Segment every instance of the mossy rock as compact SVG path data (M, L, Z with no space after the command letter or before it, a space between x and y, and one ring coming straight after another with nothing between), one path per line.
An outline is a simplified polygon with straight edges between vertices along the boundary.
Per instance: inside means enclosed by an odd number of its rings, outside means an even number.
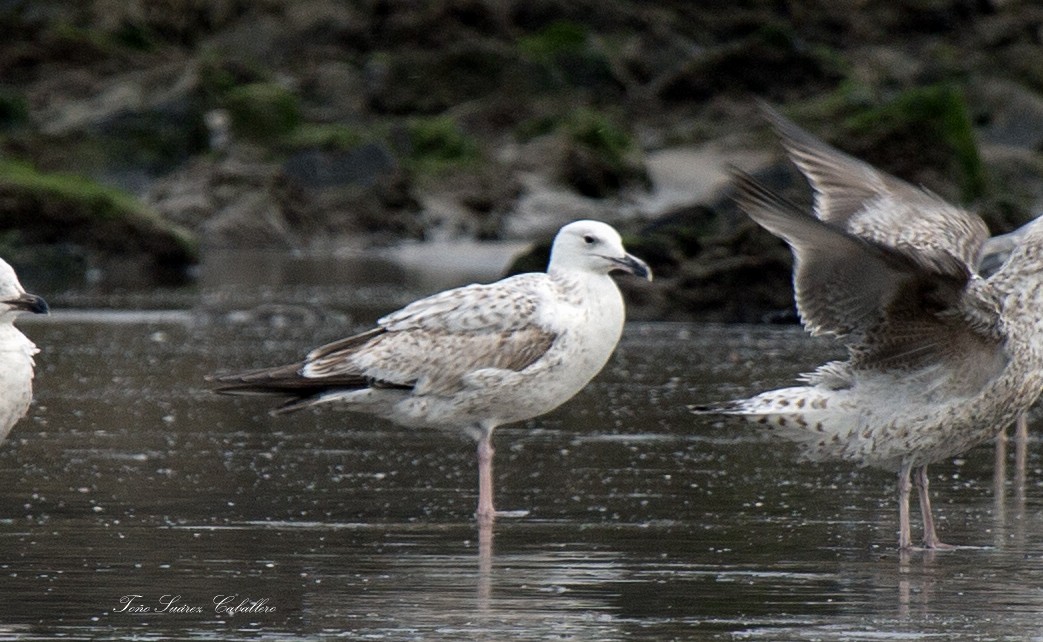
M186 98L170 101L146 111L128 111L119 113L89 131L95 143L104 154L107 166L141 168L155 175L163 174L184 162L189 158L206 150L208 146L208 136L200 103L193 99Z
M4 214L0 219L0 231L16 230L26 243L68 243L88 247L104 255L149 256L155 280L163 282L183 281L188 267L198 261L198 247L196 238L186 230L163 220L131 195L78 176L56 173L43 173L24 163L13 161L0 161L0 199L5 203Z
M290 150L301 149L347 150L357 147L366 141L367 135L359 128L337 123L302 123L283 138L282 145Z
M222 101L231 116L233 130L238 135L255 140L280 139L289 134L302 123L300 101L297 95L288 89L276 83L268 82L258 82L231 88L225 93Z
M721 92L751 93L776 100L781 100L815 89L835 84L844 78L845 64L839 55L824 47L812 47L801 41L789 27L781 24L770 24L762 27L750 35L708 50L658 82L657 94L664 100L670 102L687 102L707 99Z
M444 117L414 119L409 124L407 130L409 144L408 157L408 165L411 170L423 174L436 174L447 169L472 166L476 164L480 157L480 148L477 140L463 131L451 118Z
M538 31L518 39L517 46L522 55L533 66L525 79L538 90L550 90L574 88L596 90L600 93L618 93L624 91L624 84L616 77L610 58L591 36L587 26L567 20L558 20L547 25Z
M987 180L975 139L972 125L965 99L957 88L947 83L910 89L885 104L863 110L845 120L843 138L846 150L867 162L916 184L923 184L950 198L956 198L966 203L982 198L987 192ZM946 183L956 183L956 194L946 189Z
M579 110L570 117L565 126L569 136L572 141L596 153L614 166L621 166L626 162L628 154L637 148L633 137L628 130L603 113L592 110Z
M591 198L603 198L613 195L628 186L650 187L650 181L633 137L627 129L619 125L605 114L591 110L580 110L572 114L564 126L568 140L561 177L580 193Z
M486 96L502 89L506 84L504 80L506 70L512 65L512 57L507 49L495 42L479 40L459 43L441 50L408 49L381 53L373 57L371 67L380 70L381 82L375 83L369 103L379 113L402 115L436 114L458 104Z

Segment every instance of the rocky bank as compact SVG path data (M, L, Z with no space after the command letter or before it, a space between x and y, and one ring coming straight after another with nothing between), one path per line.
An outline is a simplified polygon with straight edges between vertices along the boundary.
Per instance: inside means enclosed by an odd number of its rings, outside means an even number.
M768 99L805 127L851 153L981 213L995 232L1008 230L1041 212L1043 190L1043 6L1028 1L906 0L899 2L669 2L565 0L93 0L7 0L0 7L0 118L0 252L42 243L72 247L100 275L134 272L165 283L189 277L188 267L208 248L227 246L316 250L430 239L523 239L537 241L536 251L516 267L540 267L540 250L564 221L587 216L614 223L657 272L655 287L629 291L636 317L756 322L791 308L788 252L782 244L750 223L728 202L726 168L730 163L754 172L796 198L807 199L806 191L757 112L755 98Z

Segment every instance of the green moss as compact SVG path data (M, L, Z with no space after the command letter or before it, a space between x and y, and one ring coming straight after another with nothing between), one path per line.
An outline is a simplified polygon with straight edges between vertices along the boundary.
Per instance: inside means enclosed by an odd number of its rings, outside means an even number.
M59 22L50 26L46 34L46 39L50 41L53 46L58 46L68 50L81 52L84 58L107 57L114 54L116 49L114 41L100 32L87 29L65 22Z
M537 32L519 39L518 45L523 52L534 58L546 60L551 60L557 56L581 53L587 45L588 33L584 26L570 21L555 21Z
M40 172L27 163L0 159L0 192L9 196L13 202L3 222L6 230L15 227L40 230L55 228L44 236L84 234L98 240L100 245L109 249L138 245L164 256L194 260L197 255L197 244L193 235L181 227L168 223L130 194L81 177L68 174Z
M268 82L258 82L230 88L224 95L223 104L230 114L234 131L245 138L261 139L277 138L287 135L301 124L300 104L298 96L279 84Z
M617 124L605 114L592 110L584 109L573 113L566 125L567 132L572 141L590 150L614 166L622 166L626 160L626 156L635 146L633 139L627 130Z
M526 142L538 137L552 133L558 130L561 125L561 118L554 116L546 115L542 115L537 117L527 119L519 123L514 130L514 135L515 139L521 142Z
M973 201L986 193L986 178L975 140L972 126L964 97L958 89L947 83L908 90L883 106L867 110L848 119L846 126L859 134L870 132L877 136L886 136L897 139L905 138L917 145L925 157L930 161L930 155L947 156L952 169L957 174L963 201Z
M292 149L309 148L318 148L334 150L341 150L353 148L362 143L365 137L358 129L341 124L331 123L327 124L303 123L286 135L282 142L287 147Z
M435 173L454 166L471 165L477 162L480 156L478 143L474 138L461 131L452 119L445 117L435 117L412 120L407 128L410 144L409 163L412 168L422 173Z
M140 209L140 204L128 194L99 184L84 178L67 174L39 172L27 163L6 160L0 162L0 183L42 193L61 200L77 201L86 205L93 215L102 220L109 220L121 217L123 212Z
M110 36L113 42L120 46L139 51L153 51L156 47L154 36L146 26L131 22L124 21L112 32Z
M622 85L615 76L609 55L605 48L606 38L591 38L586 26L570 21L555 21L537 32L518 39L517 46L522 58L528 62L531 68L525 75L525 81L537 90L556 90L580 88L613 95L621 91Z
M226 94L239 84L235 73L212 53L204 53L199 68L200 85L205 98L211 107L221 104Z

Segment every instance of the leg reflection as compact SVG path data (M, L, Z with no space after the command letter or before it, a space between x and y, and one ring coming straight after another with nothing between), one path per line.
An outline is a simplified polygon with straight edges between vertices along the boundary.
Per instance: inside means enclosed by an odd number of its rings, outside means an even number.
M1005 536L1007 519L1006 510L1006 476L1008 444L1007 431L1004 427L996 436L994 463L993 490L994 494L994 545L998 547L1002 546Z
M1018 417L1016 424L1015 441L1015 474L1014 479L1015 491L1015 495L1019 508L1019 514L1023 513L1024 507L1027 458L1028 428L1027 416L1023 414Z
M996 436L996 444L993 486L994 496L995 546L1004 546L1009 544L1020 546L1024 544L1025 495L1027 471L1028 423L1026 414L1022 414L1016 420L1013 440L1015 445L1013 482L1014 510L1012 514L1007 510L1006 474L1007 468L1008 437L1005 429ZM1011 517L1014 521L1011 529Z
M921 551L906 550L900 551L897 581L897 611L900 617L908 617L914 609L919 614L930 613L935 579L935 564L939 553L934 549L926 549Z
M1015 462L1014 485L1015 508L1014 515L1015 525L1013 535L1015 545L1023 548L1026 541L1026 517L1025 513L1026 503L1027 452L1028 444L1028 423L1026 415L1022 415L1017 419L1015 438Z
M491 604L492 571L493 561L493 543L494 527L492 521L478 523L479 533L477 599L479 612L488 614Z

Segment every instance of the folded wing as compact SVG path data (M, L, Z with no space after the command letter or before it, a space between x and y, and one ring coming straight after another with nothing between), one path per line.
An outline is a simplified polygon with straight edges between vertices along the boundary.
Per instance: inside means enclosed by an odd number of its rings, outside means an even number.
M451 394L465 386L468 374L487 368L522 370L534 363L549 350L558 334L538 323L537 311L541 299L548 295L545 275L532 274L487 285L474 285L447 291L418 301L380 320L377 328L313 349L303 362L220 378L218 392L287 394L300 399L336 389L367 388L408 388L417 394Z

